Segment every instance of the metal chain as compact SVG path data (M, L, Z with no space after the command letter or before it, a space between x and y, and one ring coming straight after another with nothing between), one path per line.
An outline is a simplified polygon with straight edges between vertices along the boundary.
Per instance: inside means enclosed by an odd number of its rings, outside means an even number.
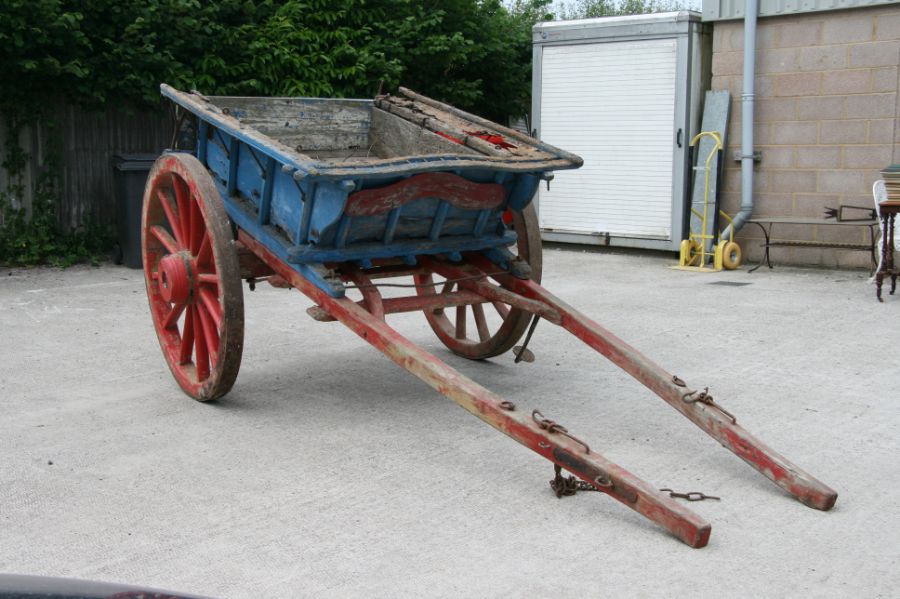
M573 475L564 478L561 473L561 468L558 464L554 464L555 477L549 481L550 486L558 498L574 495L579 491L601 491L589 483L578 479Z
M671 498L678 498L693 502L695 501L712 500L720 501L721 497L705 495L703 492L689 492L683 493L674 491L668 488L661 488L660 492L668 492Z

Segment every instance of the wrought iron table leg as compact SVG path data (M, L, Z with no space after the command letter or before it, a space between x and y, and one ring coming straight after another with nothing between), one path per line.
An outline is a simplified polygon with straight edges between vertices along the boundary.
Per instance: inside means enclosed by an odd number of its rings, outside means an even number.
M871 273L873 274L877 272L878 266L876 250L876 245L874 227L875 229L876 224L871 224L873 225L869 225L870 235L870 251L872 264L872 268Z
M895 267L894 262L895 234L895 213L892 212L887 215L888 220L886 230L887 242L885 245L887 253L887 269L891 277L891 287L890 294L893 295L896 290L896 284L898 273Z
M764 235L765 239L765 251L764 258L754 267L747 272L752 273L762 266L764 260L770 269L773 268L770 259L769 251L770 245L770 235L766 228L760 223L753 223L760 227Z
M882 293L883 281L886 276L891 275L891 294L894 293L896 286L896 273L893 268L894 220L894 214L883 213L882 218L883 226L881 244L881 267L876 274L876 296L879 302L883 302Z

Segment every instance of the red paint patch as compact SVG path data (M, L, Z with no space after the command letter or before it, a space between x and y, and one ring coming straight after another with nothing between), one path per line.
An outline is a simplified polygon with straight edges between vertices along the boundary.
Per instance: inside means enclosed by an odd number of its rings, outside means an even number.
M345 211L349 216L370 216L383 214L416 200L424 198L437 198L463 209L478 210L495 208L504 202L506 191L502 185L490 183L482 184L472 182L451 173L423 173L381 188L364 190L351 194L348 199Z

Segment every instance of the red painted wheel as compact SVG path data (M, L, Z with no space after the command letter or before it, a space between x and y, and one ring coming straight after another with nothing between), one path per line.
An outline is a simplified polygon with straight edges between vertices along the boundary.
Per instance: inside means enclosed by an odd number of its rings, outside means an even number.
M452 309L439 309L425 312L428 322L438 337L452 352L470 359L479 360L499 355L511 349L525 332L532 315L499 302L456 307ZM530 264L532 272L532 280L540 283L542 267L542 248L538 220L533 204L529 204L522 213L510 212L503 216L506 223L510 217L518 237L517 246L511 250ZM436 275L416 275L417 294L449 293L455 289L456 283L448 283Z
M149 174L143 200L142 239L144 273L151 314L165 359L178 383L187 394L200 401L213 400L227 393L234 383L240 366L243 341L243 304L239 265L230 222L213 181L203 165L193 156L186 154L167 154L158 159Z

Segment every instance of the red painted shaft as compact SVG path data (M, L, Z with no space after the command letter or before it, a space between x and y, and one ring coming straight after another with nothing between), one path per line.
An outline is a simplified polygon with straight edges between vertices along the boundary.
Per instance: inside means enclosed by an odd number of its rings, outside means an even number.
M627 506L661 525L686 544L698 548L707 545L711 528L709 524L693 512L658 491L632 474L568 437L544 430L525 411L504 409L501 397L472 381L424 350L409 341L386 324L349 299L330 297L283 262L257 241L242 231L238 233L240 241L281 276L330 314L398 364L436 390L495 428L546 458L561 466Z
M502 280L514 291L528 298L542 302L559 313L562 319L561 326L630 374L723 445L803 503L816 509L827 510L832 508L837 498L835 491L803 470L756 438L715 407L701 402L687 403L684 399L691 389L675 384L675 377L647 358L628 344L600 325L567 304L533 281L506 277ZM485 259L473 256L472 261L484 270L496 268Z

